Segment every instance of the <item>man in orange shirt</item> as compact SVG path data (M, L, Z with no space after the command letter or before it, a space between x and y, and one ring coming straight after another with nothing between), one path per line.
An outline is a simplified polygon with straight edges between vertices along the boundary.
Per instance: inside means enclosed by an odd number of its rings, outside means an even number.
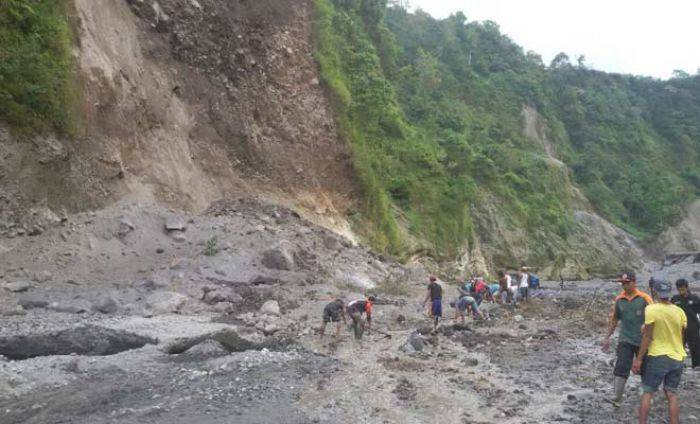
M636 282L636 275L632 272L622 273L618 281L622 284L623 290L616 298L614 304L607 335L603 343L603 351L608 352L610 345L611 337L620 322L619 338L616 353L617 357L614 370L614 395L610 402L617 408L621 405L624 389L632 367L634 357L642 358L638 353L642 338L641 328L644 323L644 312L646 307L653 302L649 295L637 289Z

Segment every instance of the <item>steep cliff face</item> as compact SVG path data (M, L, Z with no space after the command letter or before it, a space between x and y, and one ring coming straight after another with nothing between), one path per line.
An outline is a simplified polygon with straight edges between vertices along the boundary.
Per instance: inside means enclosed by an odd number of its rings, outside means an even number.
M356 66L372 65L370 77L360 78L343 68L348 98L340 98L327 75L319 71L318 37L313 41L312 26L321 2L268 0L75 0L72 22L77 40L74 52L81 119L75 137L18 136L0 124L0 234L25 235L60 221L65 213L97 208L124 198L202 212L212 201L227 197L260 195L293 207L310 218L353 239L355 232L367 235L395 219L404 257L439 251L436 240L457 246L455 269L487 272L501 267L534 266L545 277L586 278L592 275L613 273L623 267L642 266L645 256L635 239L600 217L576 185L548 121L535 106L518 104L513 115L512 132L482 110L435 108L448 114L440 118L469 133L471 145L459 147L459 143L429 146L431 134L412 120L425 104L394 97L368 34L336 44L346 46ZM664 245L677 249L695 244L692 216L684 224L664 235ZM358 118L375 110L363 109L361 101L379 93L389 108L374 105L383 115L366 120ZM354 215L355 227L350 229L348 215L365 207L391 220L369 223L368 215ZM352 113L366 151L348 145L353 139L345 112ZM484 134L495 134L507 140L498 147L478 146ZM362 192L356 183L356 177L371 168L384 188L362 179ZM521 170L546 173L545 184L532 184ZM530 194L527 202L519 202L519 185ZM501 157L518 166L503 170ZM347 27L362 32L363 24ZM558 232L557 221L567 227Z
M53 210L79 210L103 205L125 196L192 210L202 210L214 199L241 194L265 194L332 218L350 206L355 191L347 148L336 136L336 128L318 79L310 44L310 3L277 1L170 0L148 1L75 0L75 30L78 41L74 54L78 68L82 124L75 139L40 137L18 139L2 128L3 209L6 223L26 220L29 207L46 207Z

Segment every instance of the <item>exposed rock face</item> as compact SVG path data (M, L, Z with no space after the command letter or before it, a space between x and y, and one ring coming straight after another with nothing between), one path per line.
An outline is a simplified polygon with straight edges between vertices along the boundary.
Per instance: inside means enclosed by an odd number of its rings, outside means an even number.
M661 248L657 254L667 252L700 251L700 200L695 200L687 209L687 217L677 225L665 231L659 238L657 246Z

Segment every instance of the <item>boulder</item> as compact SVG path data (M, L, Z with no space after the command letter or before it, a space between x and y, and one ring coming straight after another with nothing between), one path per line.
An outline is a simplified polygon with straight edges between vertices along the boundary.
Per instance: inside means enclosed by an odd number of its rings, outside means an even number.
M262 254L262 263L266 268L281 270L290 270L294 269L295 263L293 255L285 245L281 244L266 251Z
M25 309L44 308L49 305L48 299L46 300L45 296L39 295L23 295L17 301L18 305Z
M195 345L187 350L184 354L188 356L205 357L211 357L224 356L230 353L221 343L216 340L212 339L207 339Z
M264 314L278 316L282 315L281 314L280 307L278 302L274 300L269 300L265 302L264 302L260 309L260 312Z
M185 305L188 299L186 296L176 292L168 292L165 291L161 292L155 292L148 297L146 301L147 306L157 314L166 314L179 312L181 308Z
M404 352L409 353L418 352L422 352L425 347L425 338L419 334L415 331L410 334L406 340L406 342L401 348Z
M110 296L106 295L100 298L91 305L91 310L105 314L112 314L118 311L119 306L116 300Z
M9 283L8 283L3 286L5 290L11 291L16 293L25 292L33 287L32 284L26 281L17 281Z

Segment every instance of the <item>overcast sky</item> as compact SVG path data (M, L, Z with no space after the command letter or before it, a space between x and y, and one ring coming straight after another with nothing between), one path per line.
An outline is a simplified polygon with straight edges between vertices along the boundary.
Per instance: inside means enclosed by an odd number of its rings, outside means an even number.
M463 11L469 21L492 20L499 24L501 31L526 50L532 50L542 55L547 65L558 52L565 51L572 59L582 53L590 67L606 71L667 78L671 76L673 70L681 69L693 75L700 67L700 1L691 0L447 0L408 0L413 9L418 7L436 17L441 18L459 10Z

